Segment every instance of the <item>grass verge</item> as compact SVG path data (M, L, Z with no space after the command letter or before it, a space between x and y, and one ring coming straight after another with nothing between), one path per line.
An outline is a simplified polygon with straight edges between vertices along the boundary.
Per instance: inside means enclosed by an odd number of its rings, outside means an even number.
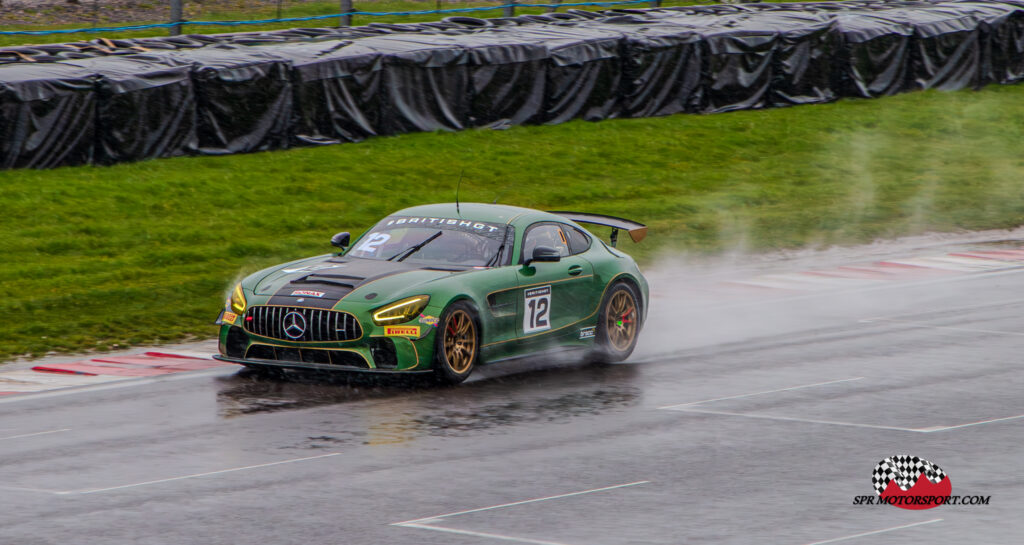
M287 260L329 252L328 238L337 230L359 232L390 211L414 204L451 200L460 169L465 168L461 199L489 202L500 195L503 203L550 209L572 209L625 216L649 223L652 232L644 244L624 247L648 262L660 251L709 252L855 243L921 232L1011 227L1024 223L1024 159L1019 152L1024 130L1024 86L991 86L979 92L924 92L877 100L847 100L827 105L703 116L681 115L654 119L572 122L557 126L407 135L375 139L362 143L236 156L183 158L111 166L0 172L0 350L0 359L49 351L73 351L210 336L226 289L244 273Z

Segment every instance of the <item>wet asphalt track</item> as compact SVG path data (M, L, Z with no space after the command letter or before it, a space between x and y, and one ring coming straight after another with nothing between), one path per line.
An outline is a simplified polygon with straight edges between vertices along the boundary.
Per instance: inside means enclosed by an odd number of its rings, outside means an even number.
M1019 543L1024 529L1019 513L1024 501L1024 401L1021 362L1024 343L1024 269L956 277L928 277L912 283L794 295L782 293L728 299L670 292L675 280L663 277L643 351L625 365L592 365L531 361L487 368L459 388L260 380L228 368L77 391L44 393L0 400L0 545L67 544L566 544L729 543L744 544L873 543ZM880 459L905 452L938 463L950 476L954 493L992 496L988 506L948 506L922 511L852 504L855 495L872 495L871 471Z

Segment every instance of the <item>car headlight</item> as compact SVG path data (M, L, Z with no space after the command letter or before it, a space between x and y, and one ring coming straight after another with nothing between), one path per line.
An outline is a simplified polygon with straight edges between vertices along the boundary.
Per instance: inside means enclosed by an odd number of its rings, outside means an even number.
M243 314L246 308L247 303L242 290L241 284L237 284L226 302L226 306L227 310L239 315Z
M372 312L372 319L376 325L382 325L406 322L419 315L429 301L429 296L425 295L410 297L385 306Z

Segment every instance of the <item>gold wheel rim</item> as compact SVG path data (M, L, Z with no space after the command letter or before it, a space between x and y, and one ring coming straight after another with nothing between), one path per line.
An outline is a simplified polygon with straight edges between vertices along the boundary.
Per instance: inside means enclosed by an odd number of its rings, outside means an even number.
M628 349L632 343L637 331L637 318L636 305L633 297L628 291L622 290L614 294L609 304L606 316L606 329L610 343L616 350L622 351Z
M455 310L446 322L443 342L446 359L450 368L457 374L463 374L469 370L474 360L476 345L475 325L470 315L462 310Z

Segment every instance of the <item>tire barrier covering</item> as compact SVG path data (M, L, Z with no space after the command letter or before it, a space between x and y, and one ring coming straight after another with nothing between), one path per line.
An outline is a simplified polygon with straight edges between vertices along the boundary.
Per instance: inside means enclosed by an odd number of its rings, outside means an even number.
M1012 84L1024 80L1024 0L881 1L849 0L817 3L724 5L557 13L490 19L451 17L438 22L149 38L13 47L0 50L0 168L11 168L113 163L192 154L218 155L360 141L371 136L470 128L690 113L711 113L833 101L841 97L879 97L913 90L977 88L988 83Z
M85 164L92 161L95 120L96 91L91 71L80 68L57 63L24 65L16 64L0 65L0 159L0 166L7 168L33 167L38 168Z
M96 96L95 136L92 159L97 163L105 164L159 157L173 157L195 152L197 147L195 90L192 79L190 65L183 63L176 65L167 60L147 55L85 58L61 63L83 69L94 77Z

